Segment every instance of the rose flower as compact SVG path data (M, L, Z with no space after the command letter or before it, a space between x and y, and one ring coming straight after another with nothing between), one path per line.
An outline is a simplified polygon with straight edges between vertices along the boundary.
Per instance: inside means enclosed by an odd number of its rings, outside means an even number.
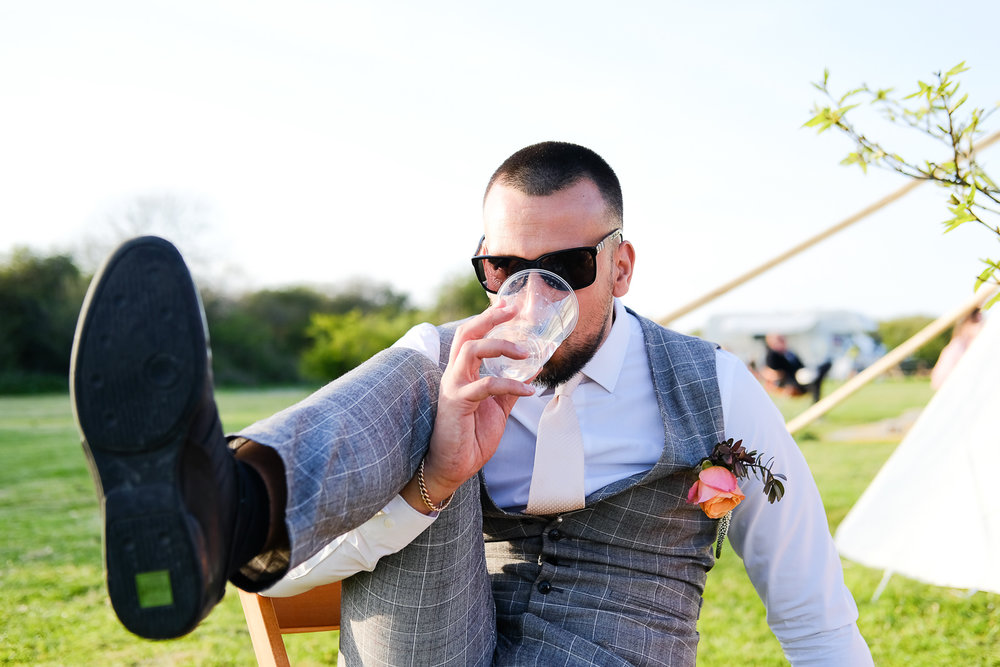
M698 503L707 516L714 519L721 518L740 503L745 497L740 491L735 475L723 466L712 466L702 470L699 474L699 479L693 485L689 491L687 501L692 504Z

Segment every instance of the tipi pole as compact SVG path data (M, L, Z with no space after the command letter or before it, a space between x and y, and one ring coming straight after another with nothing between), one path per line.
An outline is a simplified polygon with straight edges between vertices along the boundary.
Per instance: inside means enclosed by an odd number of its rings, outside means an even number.
M871 599L871 602L877 602L881 595L884 591L894 573L892 570L885 570L882 579L874 592Z
M912 181L896 191L832 226L758 266L723 284L660 319L659 323L664 326L708 303L748 281L762 274L796 255L857 222L900 198L923 183L925 181Z
M957 308L936 319L907 340L846 382L825 398L811 406L786 424L788 431L793 434L824 414L869 382L895 366L962 317L976 308L981 306L999 290L995 284L983 285L983 286Z
M659 323L664 326L712 301L722 295L765 272L842 230L847 228L864 218L902 197L926 181L922 180L914 180L899 189L832 226L745 273L729 281L659 319ZM1000 130L979 142L973 150L982 150L1000 139Z

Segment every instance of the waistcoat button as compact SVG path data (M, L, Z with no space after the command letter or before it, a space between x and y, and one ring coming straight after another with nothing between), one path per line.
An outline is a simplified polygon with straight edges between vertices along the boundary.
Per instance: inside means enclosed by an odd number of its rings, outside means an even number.
M552 529L548 535L551 540L557 542L561 540L563 536L559 529Z
M551 592L552 588L550 582L546 581L542 581L537 584L537 589L541 594L546 595Z

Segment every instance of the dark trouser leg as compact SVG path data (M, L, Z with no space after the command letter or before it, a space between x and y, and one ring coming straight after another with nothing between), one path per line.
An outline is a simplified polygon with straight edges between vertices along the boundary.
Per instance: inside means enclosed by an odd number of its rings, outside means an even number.
M826 361L817 368L817 377L809 386L814 403L819 401L820 399L822 384L826 376L832 368L832 361Z
M495 608L485 562L479 480L473 477L460 488L452 502L429 528L402 551L382 559L372 573L363 572L346 579L342 588L342 621L340 649L348 664L395 665L490 665L496 642Z

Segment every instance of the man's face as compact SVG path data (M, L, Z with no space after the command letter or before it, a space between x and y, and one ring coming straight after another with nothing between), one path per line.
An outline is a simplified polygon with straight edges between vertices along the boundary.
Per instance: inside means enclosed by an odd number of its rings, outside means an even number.
M496 255L510 255L532 260L544 254L570 248L594 245L617 226L607 215L605 203L594 183L588 179L548 196L532 196L499 182L491 188L484 203L485 240L481 253ZM575 329L547 363L536 381L543 385L554 386L566 380L582 368L605 339L612 323L613 311L613 297L627 293L631 278L634 252L630 243L625 241L608 244L597 256L597 277L592 285L575 291L579 304L579 320Z
M783 352L787 350L787 343L785 337L781 335L772 335L765 338L772 350L778 352Z

